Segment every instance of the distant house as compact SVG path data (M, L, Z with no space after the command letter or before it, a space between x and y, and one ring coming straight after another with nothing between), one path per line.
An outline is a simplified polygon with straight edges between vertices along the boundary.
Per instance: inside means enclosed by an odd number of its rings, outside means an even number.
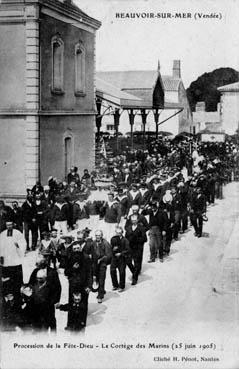
M198 133L201 131L205 130L213 132L220 132L222 131L221 120L221 105L219 102L217 106L217 111L209 112L208 113L205 109L205 102L198 102L195 108L195 112L193 112L193 132L191 133Z
M221 94L221 121L222 129L226 131L224 132L231 135L234 134L239 127L239 82L235 82L237 83L234 83L219 87L218 90Z
M164 108L160 112L159 123L160 127L159 130L168 131L175 135L183 131L190 132L192 131L192 115L186 93L181 76L180 60L175 60L173 63L173 68L172 75L166 76L161 75L159 66L156 71L123 71L97 72L97 78L115 86L122 91L135 96L142 100L148 100L155 90L156 90L157 84L161 84L164 91ZM129 121L126 113L123 113L121 119L119 129L123 134L129 131ZM110 115L102 121L102 130L112 132L114 128ZM152 110L147 117L146 131L155 131L155 124ZM135 116L134 130L142 130L142 123L140 114Z

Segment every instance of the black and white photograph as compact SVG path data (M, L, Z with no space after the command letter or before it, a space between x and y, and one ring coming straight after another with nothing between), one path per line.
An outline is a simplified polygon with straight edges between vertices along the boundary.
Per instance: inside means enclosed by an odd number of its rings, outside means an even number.
M0 369L239 369L239 86L239 0L0 0Z

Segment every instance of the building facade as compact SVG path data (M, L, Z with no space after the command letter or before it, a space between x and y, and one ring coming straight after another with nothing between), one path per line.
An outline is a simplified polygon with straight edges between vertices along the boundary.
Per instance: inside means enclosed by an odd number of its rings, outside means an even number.
M209 112L208 113L205 109L205 102L198 102L195 108L195 112L193 112L193 131L192 133L196 134L203 130L207 130L213 132L222 132L221 117L221 105L219 102L217 105L217 111Z
M71 165L79 167L80 171L86 168L91 169L94 165L95 99L95 88L94 84L95 68L95 34L101 23L87 16L69 0L62 1L54 0L2 0L0 6L0 66L1 70L0 85L0 128L1 132L0 141L0 175L2 179L0 183L0 193L1 197L17 196L25 194L27 188L31 188L39 178L44 184L51 175L62 180L68 172Z
M235 131L239 129L239 82L223 86L218 88L218 90L221 94L221 122L222 128L227 134L232 135L236 133L237 132Z

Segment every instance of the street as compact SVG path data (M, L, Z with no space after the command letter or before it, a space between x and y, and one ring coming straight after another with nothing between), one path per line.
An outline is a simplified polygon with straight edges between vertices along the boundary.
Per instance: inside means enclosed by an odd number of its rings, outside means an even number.
M185 234L181 235L179 240L172 243L171 252L164 262L148 264L149 250L148 244L145 245L143 270L137 286L131 286L129 269L127 269L127 280L125 292L121 293L113 291L108 266L106 285L107 292L102 304L98 304L94 293L90 293L89 304L89 313L86 334L107 335L113 326L118 335L125 332L127 326L128 337L133 337L142 332L146 335L154 335L158 332L166 330L168 334L176 330L187 329L191 330L191 323L199 325L201 330L205 326L214 329L220 324L220 328L230 329L238 319L236 299L238 298L239 285L238 276L238 258L237 243L232 241L238 239L239 229L239 208L238 204L239 188L239 183L235 182L224 187L224 200L216 200L216 204L208 209L208 222L204 223L203 238L194 238L192 226ZM25 259L24 276L26 282L34 266L35 257L34 253L29 253ZM68 284L64 275L61 270L60 278L62 285L62 294L61 303L66 303L68 296ZM63 331L66 324L66 313L57 311L58 333Z

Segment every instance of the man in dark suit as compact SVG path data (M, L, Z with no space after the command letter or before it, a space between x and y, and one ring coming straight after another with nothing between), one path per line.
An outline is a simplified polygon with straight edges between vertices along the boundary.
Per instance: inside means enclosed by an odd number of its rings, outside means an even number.
M195 230L195 235L196 237L200 237L202 236L203 222L203 216L205 215L206 211L206 196L202 193L202 189L201 187L197 187L196 191L192 199L191 206L191 221L193 226Z
M68 278L69 282L69 301L68 299L69 306L72 306L74 294L74 289L76 285L81 291L83 297L85 310L84 311L84 316L82 316L83 327L86 325L87 314L88 310L88 296L90 291L92 287L92 267L91 260L88 255L83 250L83 245L80 240L78 242L73 244L68 251L66 261L65 274ZM67 329L71 327L70 315L68 313L68 318Z
M130 248L130 252L133 260L134 266L134 270L132 282L132 285L135 285L137 283L139 274L141 270L142 259L143 249L144 244L147 240L145 228L140 224L138 222L138 216L136 215L132 215L131 218L131 223L126 229L126 233L125 237L128 239Z
M158 202L153 202L152 201L151 206L146 207L142 212L143 215L149 215L149 234L150 258L148 262L154 262L158 255L160 260L162 263L163 261L163 250L162 233L164 229L164 216L163 211L159 206Z
M13 211L12 216L13 221L15 225L15 228L19 230L22 234L23 232L23 216L21 206L20 208L17 201L13 201L12 204Z
M60 301L61 293L61 286L57 271L53 269L48 266L48 254L42 256L41 260L38 262L37 266L33 271L29 279L29 283L33 288L34 324L35 328L47 330L49 327L52 331L56 331L55 304Z
M35 250L37 243L38 236L37 229L37 225L36 221L37 217L37 213L36 208L34 204L32 196L28 195L26 200L23 204L22 206L22 210L24 226L24 231L25 237L27 244L27 248L28 252L30 250L29 243L29 231L31 231L32 235L32 250Z
M112 280L113 290L119 290L119 292L123 292L125 288L126 266L126 258L130 251L129 248L129 244L128 240L124 237L123 236L123 231L122 227L118 226L115 231L116 235L111 238L112 256L110 268L111 278ZM118 283L117 273L117 269L119 272L119 281Z

